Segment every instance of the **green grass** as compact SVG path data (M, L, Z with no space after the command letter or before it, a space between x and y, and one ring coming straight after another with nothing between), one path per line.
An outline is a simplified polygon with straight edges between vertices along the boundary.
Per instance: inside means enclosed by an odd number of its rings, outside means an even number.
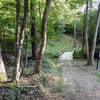
M96 81L100 83L100 72L93 72L91 73L97 77Z
M64 87L61 85L56 86L53 90L53 93L60 93L64 91Z
M61 75L62 71L62 69L59 65L59 67L52 66L50 70L50 72Z
M55 54L59 52L62 48L65 48L67 52L68 51L72 51L73 49L73 38L72 38L69 36L62 34L58 34L60 35L55 36L51 39L49 39L47 40L47 44L46 48L45 53L51 53Z
M64 83L64 79L62 78L59 80L58 81L59 84L63 84Z
M100 72L93 72L92 74L96 75L99 79L100 77Z
M51 67L50 72L60 74L62 73L62 69L61 66L56 67L54 66L58 64L58 54L60 50L61 52L61 49L65 48L65 51L72 51L74 47L74 39L70 36L68 36L64 34L57 34L55 37L55 35L50 39L47 40L46 50L45 51L45 55L44 59L48 62L51 62Z

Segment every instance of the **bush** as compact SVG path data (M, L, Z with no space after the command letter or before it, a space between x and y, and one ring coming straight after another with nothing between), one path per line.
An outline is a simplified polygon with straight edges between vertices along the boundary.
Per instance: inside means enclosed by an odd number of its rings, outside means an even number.
M30 70L26 68L25 67L22 71L21 75L24 76L26 76L30 74Z

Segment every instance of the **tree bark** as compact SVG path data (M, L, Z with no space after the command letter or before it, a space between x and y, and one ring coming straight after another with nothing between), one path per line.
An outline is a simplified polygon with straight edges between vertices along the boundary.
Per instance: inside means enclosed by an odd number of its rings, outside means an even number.
M17 60L17 55L19 43L19 33L20 19L20 15L21 5L21 1L20 0L16 0L16 31L15 36L16 42L15 55L15 65L16 67ZM12 81L14 81L15 77L15 72L16 68L15 66L13 69Z
M90 60L89 59L89 49L88 36L88 0L86 2L87 5L86 8L85 21L85 28L84 29L86 41L86 49L87 59L87 63L88 65Z
M41 0L39 0L39 10L40 22L41 24Z
M15 71L15 75L14 73L13 78L12 80L14 81L14 79L17 83L19 81L21 70L20 65L21 53L24 39L24 35L25 29L27 23L28 13L28 0L24 0L24 14L21 27L19 40L19 44L17 52L16 60L15 65L16 63L16 67L14 71Z
M88 0L86 0L86 9L84 13L84 24L83 35L82 48L82 54L84 51L84 40L86 43L86 50L87 60L87 64L89 64L89 50L88 37Z
M76 18L74 12L72 12L73 16L73 20L74 26L74 36L76 39Z
M44 53L46 45L46 39L47 33L46 35L47 21L49 12L51 4L51 1L53 0L46 0L46 4L43 17L42 21L41 30L41 40L40 47L36 61L34 68L34 74L38 74L39 72L40 66L41 66Z
M95 23L94 36L93 36L91 49L90 56L90 64L94 64L94 55L96 46L96 42L98 33L98 29L100 20L100 3L99 3L97 15Z
M84 50L84 40L86 43L86 50L87 60L87 64L89 64L89 50L88 37L88 32L87 34L88 30L88 0L86 0L86 9L84 15L84 26L83 33L83 37L82 50L82 54Z
M6 35L3 27L4 37L4 45L6 58L8 60L7 63L9 64L8 56L7 49L6 39Z
M91 42L92 35L93 31L92 33L93 29L92 28L93 24L92 21L93 23L92 19L93 21L92 16L93 18L93 11L92 13L93 4L92 6L93 0L90 0L90 13L89 26L89 55L90 57L91 48L91 44L90 46Z
M73 18L74 30L74 38L76 38L76 17L73 10L72 12ZM76 41L74 41L74 46L76 49Z
M84 11L84 23L83 32L82 45L82 55L84 53L84 49L85 39L85 31L84 33L85 25L85 16L86 8Z
M26 57L25 66L27 69L28 61L28 54L29 42L30 34L28 34L26 33L27 38L26 51Z
M89 28L90 32L90 38L92 34L92 14L93 16L92 11L92 6L93 8L92 4L92 0L90 0L90 30Z
M16 61L18 47L19 43L18 40L19 42L19 33L20 21L20 14L21 4L21 0L16 0L16 36L15 34L16 42L16 49L15 53L16 51L15 55L15 59Z
M4 64L1 51L1 44L0 46L0 82L6 81L7 80L7 76Z
M31 44L32 48L32 59L35 60L36 60L37 54L37 46L36 37L36 33L35 20L35 4L33 3L31 3L31 34L32 40Z

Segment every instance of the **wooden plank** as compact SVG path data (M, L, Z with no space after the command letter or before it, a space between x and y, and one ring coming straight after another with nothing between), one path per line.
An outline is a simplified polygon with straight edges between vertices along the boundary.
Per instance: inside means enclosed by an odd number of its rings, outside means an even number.
M65 48L64 48L60 50L58 54L59 56L65 52Z

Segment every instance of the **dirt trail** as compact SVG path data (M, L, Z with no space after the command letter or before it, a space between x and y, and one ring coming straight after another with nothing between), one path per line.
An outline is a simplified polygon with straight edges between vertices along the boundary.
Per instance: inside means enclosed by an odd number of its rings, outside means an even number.
M59 62L63 63L63 74L62 76L64 77L64 81L65 89L63 94L64 96L64 100L100 100L100 82L97 82L96 79L97 77L92 74L92 73L90 72L96 70L93 68L89 68L88 70L86 66L84 66L84 62L80 61L72 61L68 60L70 61L65 60L65 61L63 60Z

